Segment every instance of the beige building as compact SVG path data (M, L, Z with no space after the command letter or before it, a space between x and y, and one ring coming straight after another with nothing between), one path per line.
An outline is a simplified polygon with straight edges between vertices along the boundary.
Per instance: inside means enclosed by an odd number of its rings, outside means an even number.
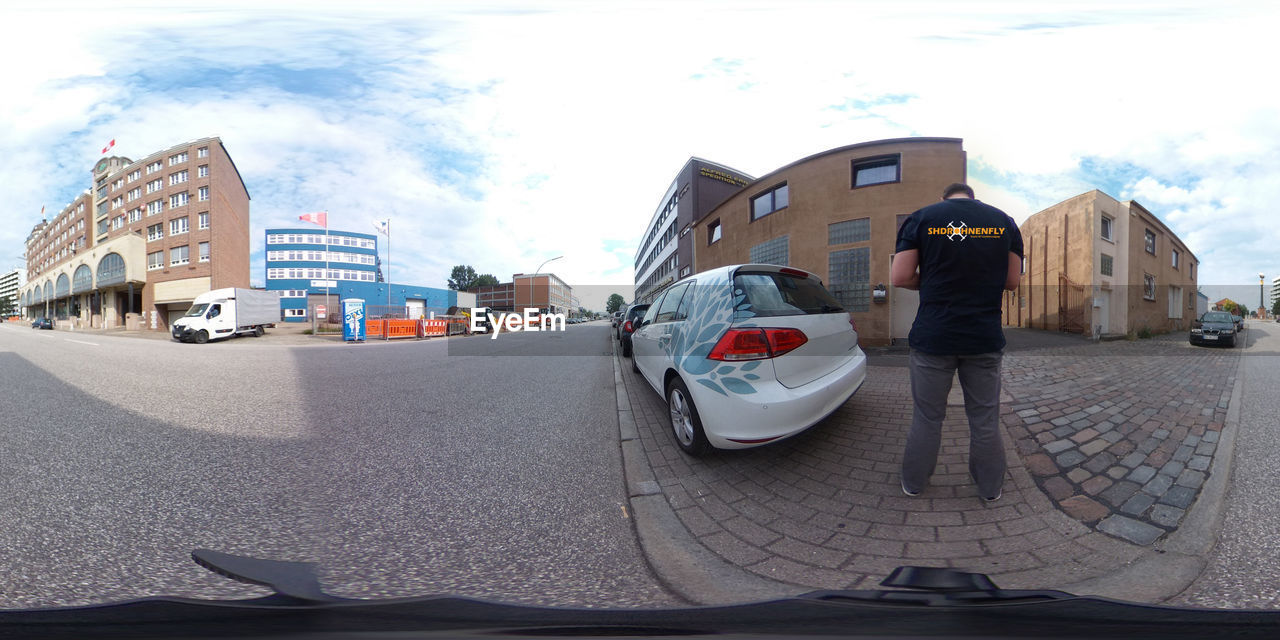
M695 273L730 264L755 262L793 266L817 274L854 317L864 346L883 345L906 339L918 307L918 292L891 287L890 267L899 226L913 211L938 201L946 185L966 180L966 155L959 138L906 138L868 142L837 148L804 158L753 180L696 221L692 228Z
M219 138L213 137L187 142L135 160L115 155L101 159L91 171L92 187L51 218L35 225L26 243L27 281L20 295L29 317L51 317L62 327L169 329L170 322L185 313L196 295L216 288L249 286L249 196L239 173Z
M1152 213L1135 201L1120 202L1096 189L1059 203L1033 215L1020 225L1025 250L1024 273L1019 290L1006 293L1002 319L1006 325L1077 333L1087 336L1127 335L1145 330L1155 333L1189 329L1196 316L1198 260L1185 244Z

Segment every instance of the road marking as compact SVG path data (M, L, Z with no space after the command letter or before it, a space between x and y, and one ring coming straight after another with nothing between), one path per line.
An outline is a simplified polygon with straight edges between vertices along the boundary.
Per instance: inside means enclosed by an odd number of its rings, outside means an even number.
M71 339L65 339L66 341L75 343L88 345L95 346L101 346L97 343L95 343Z

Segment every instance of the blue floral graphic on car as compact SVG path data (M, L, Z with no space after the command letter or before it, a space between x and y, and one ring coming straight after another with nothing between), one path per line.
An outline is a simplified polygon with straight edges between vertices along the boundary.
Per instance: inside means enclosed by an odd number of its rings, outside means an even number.
M685 297L692 296L688 306L693 312L684 322L674 323L672 338L665 347L675 367L693 382L726 396L730 393L744 395L757 393L754 384L762 377L754 372L762 363L758 360L739 363L728 363L706 359L729 326L755 326L750 320L755 316L743 294L730 288L732 283L728 277L720 277L712 282L697 282L689 287Z

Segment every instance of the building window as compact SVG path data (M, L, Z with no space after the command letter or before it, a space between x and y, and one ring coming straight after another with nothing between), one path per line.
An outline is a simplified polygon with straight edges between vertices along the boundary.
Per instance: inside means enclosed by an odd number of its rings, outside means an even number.
M170 235L172 236L187 233L189 229L188 218L185 216L178 218L176 218L170 221Z
M828 287L831 292L849 312L870 311L871 286L870 281L870 247L858 248L829 252L829 277Z
M200 165L198 168L198 177L208 177L209 173L209 169L208 165Z
M189 263L189 247L185 245L170 248L170 265L181 265Z
M830 224L828 226L829 245L844 244L858 242L865 242L870 240L870 218L862 218Z
M111 209L117 208L123 205L124 203L123 197L118 196L111 201Z
M127 193L128 201L132 201L141 197L142 193L142 189L139 187L135 187Z
M1156 298L1156 281L1155 276L1148 274L1144 274L1143 281L1143 295L1144 299L1154 301Z
M126 217L122 215L116 217L112 219L110 229L115 230L119 229L124 227Z
M188 181L188 170L183 170L169 175L169 184L174 185L186 182Z
M770 264L787 266L789 257L789 236L784 236L753 246L750 250L750 262L758 264Z
M285 309L284 311L286 317L306 317L307 309Z
M198 246L199 252L199 262L208 262L210 259L210 246L209 242L200 242Z
M148 254L148 270L155 270L163 267L163 251L157 251Z
M204 230L209 228L209 212L202 212L198 214L198 229Z
M161 170L163 165L161 161L157 161L150 164L146 166L146 173L149 175L157 171Z
M1180 255L1177 250L1171 250L1172 262L1172 266L1175 270L1179 268L1179 261Z
M752 220L756 220L788 206L789 202L789 194L788 185L784 183L765 193L755 196L751 201L751 212Z
M190 195L186 192L171 195L170 202L170 208L174 208L186 205Z
M1106 240L1113 241L1113 218L1104 215L1101 220L1101 237Z
M128 212L128 221L131 223L141 220L142 216L142 212L141 208L136 208Z
M1106 254L1101 254L1100 267L1100 273L1104 276L1113 276L1113 257Z
M150 202L147 206L147 216L155 215L162 212L164 210L163 201L161 200L157 200Z
M169 157L168 162L170 166L173 166L187 161L189 155L185 152L181 152L183 153L175 154Z
M163 223L148 226L147 230L149 235L147 235L148 241L155 241L163 238Z
M891 156L882 156L857 160L852 161L853 188L889 183L900 182L900 155Z
M163 179L157 179L146 184L146 193L150 194L151 193L159 191L163 188Z
M205 186L198 187L198 201L207 201L209 198L209 187Z
M708 225L708 245L716 242L720 240L722 236L722 230L720 221L718 219Z
M141 177L141 170L134 170L133 172L129 173L127 177L130 182L137 180Z
M197 158L203 158L208 157L208 147L202 147L197 150Z
M1146 252L1156 256L1156 237L1154 232L1149 229L1144 231L1145 247Z

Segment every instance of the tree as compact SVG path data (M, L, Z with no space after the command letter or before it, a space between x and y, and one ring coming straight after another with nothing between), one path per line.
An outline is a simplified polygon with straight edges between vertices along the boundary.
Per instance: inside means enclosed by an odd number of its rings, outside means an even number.
M477 276L473 283L473 287L487 286L491 286L500 284L499 280L494 276L490 274L484 274Z
M1280 316L1280 297L1278 297L1273 301L1273 305L1271 311L1272 315Z
M474 269L468 265L458 265L453 267L448 283L449 290L467 290L473 288L477 275Z
M606 311L611 314L620 310L625 301L621 295L614 293L608 299L606 305Z

